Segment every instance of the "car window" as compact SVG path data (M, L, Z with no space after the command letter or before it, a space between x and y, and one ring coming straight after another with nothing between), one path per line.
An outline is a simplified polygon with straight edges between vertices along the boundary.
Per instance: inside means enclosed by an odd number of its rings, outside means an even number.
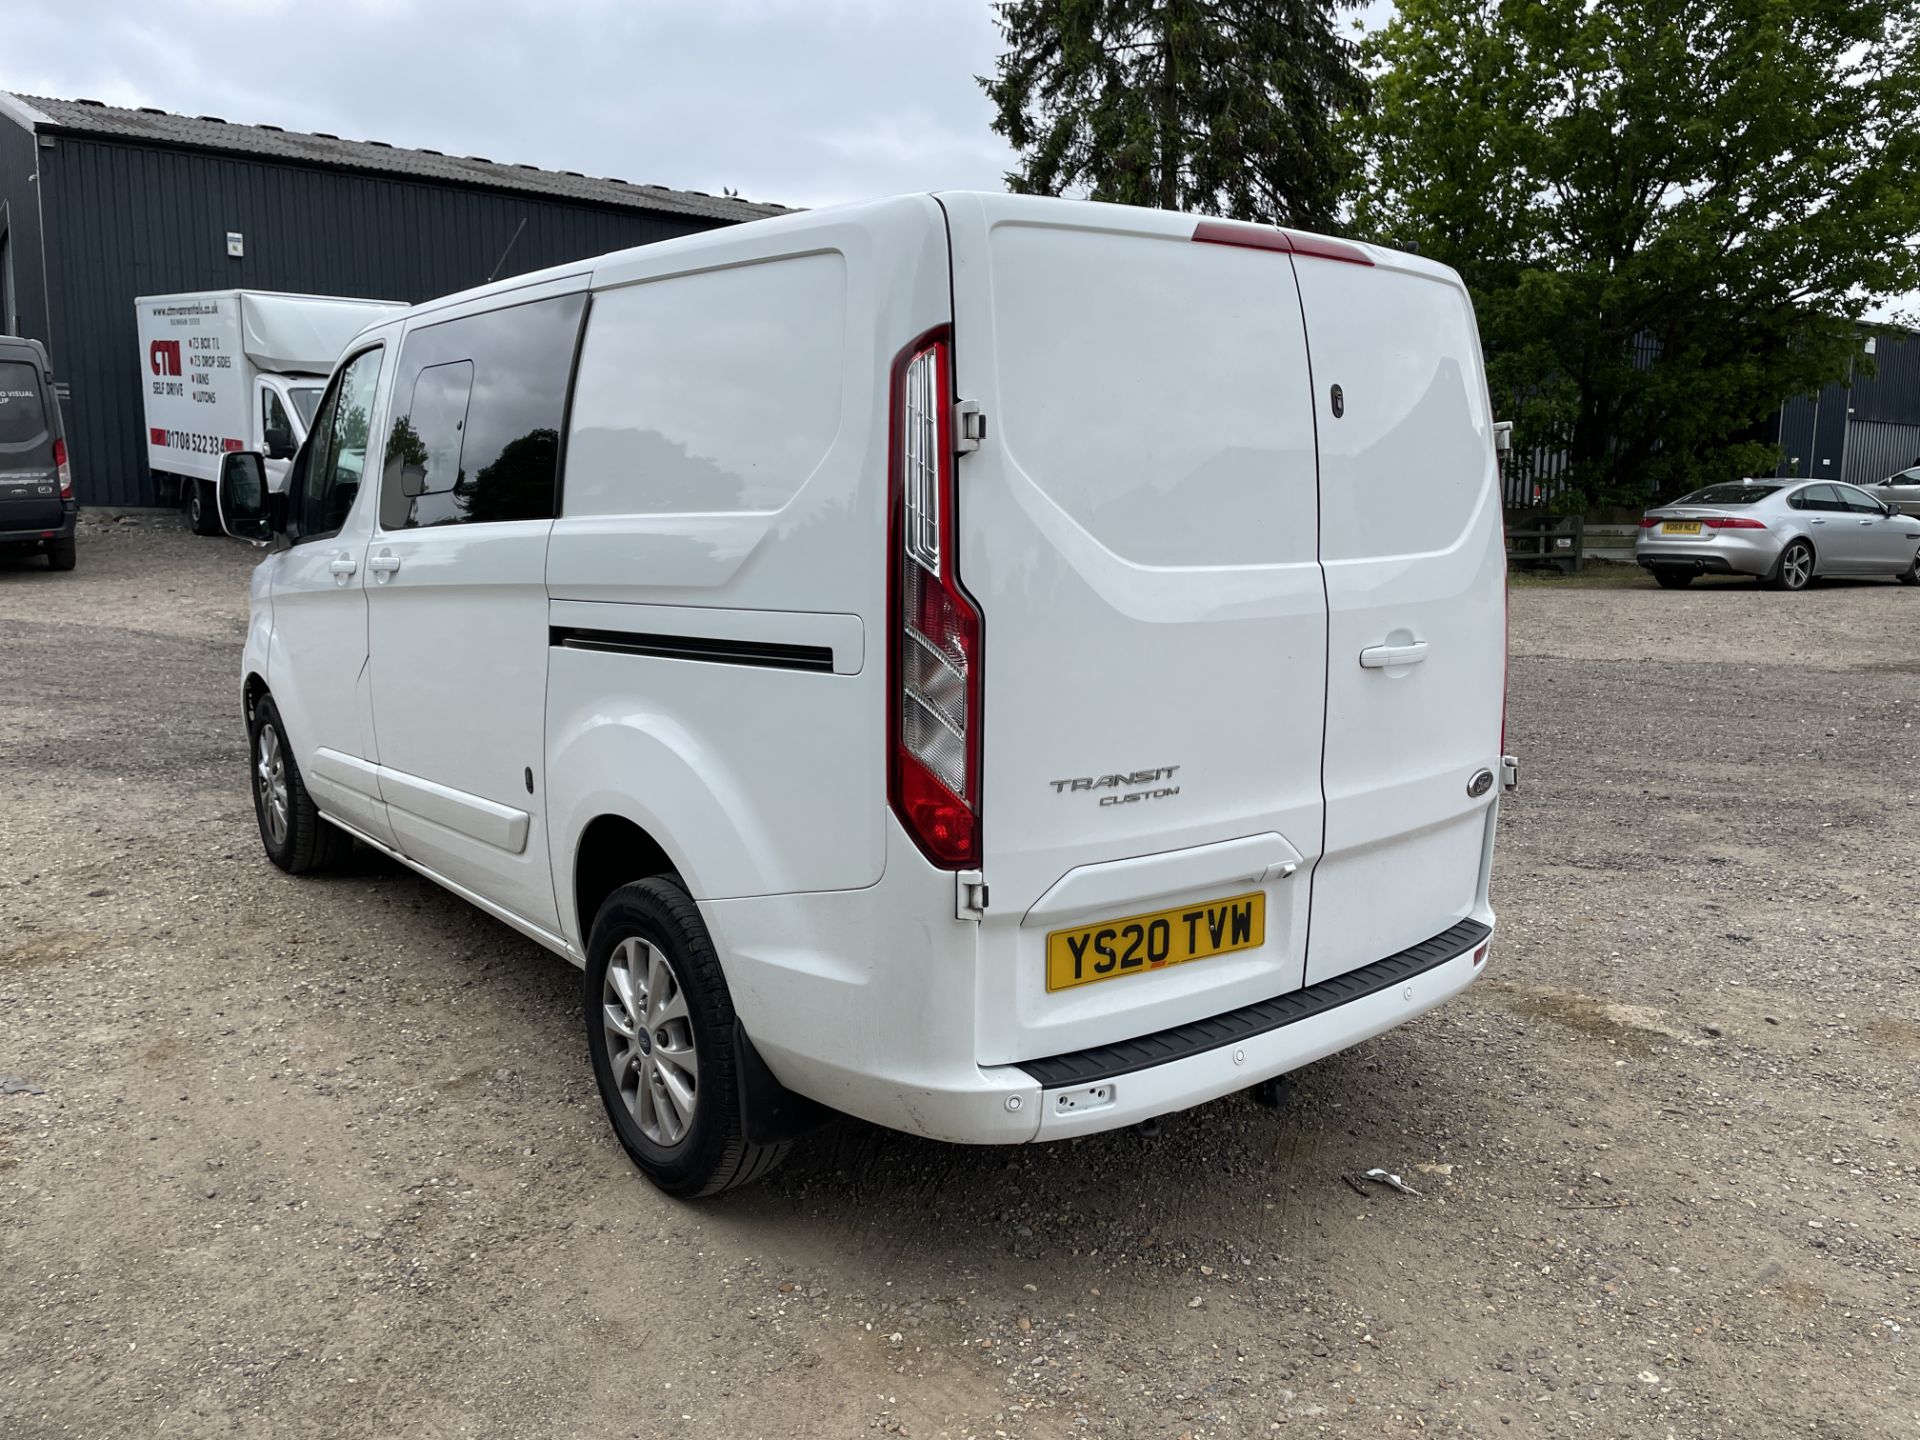
M1848 511L1858 513L1883 514L1886 507L1883 503L1854 486L1846 485L1839 485L1832 487L1837 493L1841 502Z
M575 293L461 317L409 332L397 363L394 419L388 434L381 480L379 522L383 531L466 523L552 519L567 390L586 298Z
M1799 508L1822 513L1841 512L1845 509L1831 485L1818 484L1805 487L1799 494Z
M11 446L27 445L42 439L48 433L37 368L31 363L15 361L0 361L0 444Z
M292 437L292 428L285 407L278 393L270 388L262 391L263 411L263 434L271 436L278 434Z
M1679 505L1706 505L1721 506L1754 504L1776 493L1781 487L1775 484L1753 483L1740 483L1709 486L1691 493L1672 503Z
M369 427L383 353L377 346L350 360L330 389L316 422L313 449L305 469L298 510L299 539L307 540L335 533L342 527L359 491L367 453Z
M290 386L289 395L304 425L311 433L315 415L323 390L319 385Z

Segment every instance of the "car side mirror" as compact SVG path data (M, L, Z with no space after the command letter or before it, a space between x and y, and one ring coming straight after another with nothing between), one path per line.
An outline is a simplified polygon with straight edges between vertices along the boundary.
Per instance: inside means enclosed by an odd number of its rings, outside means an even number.
M233 451L223 456L217 486L217 505L222 528L231 536L259 544L268 543L274 531L269 512L269 500L263 456L251 451Z
M297 447L290 430L276 429L267 429L264 433L264 440L267 458L274 460L292 459Z

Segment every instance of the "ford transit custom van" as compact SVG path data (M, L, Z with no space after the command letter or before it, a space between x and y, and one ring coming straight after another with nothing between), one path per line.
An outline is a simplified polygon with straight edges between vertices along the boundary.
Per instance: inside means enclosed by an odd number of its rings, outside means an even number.
M1505 575L1492 420L1473 312L1458 276L1429 260L1304 233L1124 207L1009 195L936 194L794 215L647 246L485 287L381 319L347 347L280 492L252 453L225 458L218 499L228 529L274 546L256 572L241 679L260 832L270 859L294 873L324 867L355 840L395 857L581 967L587 1050L615 1133L641 1170L671 1195L706 1194L763 1174L803 1130L831 1111L951 1142L1027 1143L1123 1127L1251 1087L1428 1011L1481 974L1493 928L1488 886L1504 759Z
M0 335L0 553L35 552L45 554L52 570L70 571L76 567L77 506L61 411L45 349L37 340Z

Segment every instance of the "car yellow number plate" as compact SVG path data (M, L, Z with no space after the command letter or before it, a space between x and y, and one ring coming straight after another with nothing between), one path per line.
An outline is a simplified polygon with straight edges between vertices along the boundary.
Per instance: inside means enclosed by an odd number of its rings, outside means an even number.
M1051 992L1227 953L1258 948L1264 943L1264 894L1254 893L1052 932L1047 936L1047 990Z
M1662 524L1662 533L1670 535L1699 535L1702 531L1702 526L1700 522L1667 521Z

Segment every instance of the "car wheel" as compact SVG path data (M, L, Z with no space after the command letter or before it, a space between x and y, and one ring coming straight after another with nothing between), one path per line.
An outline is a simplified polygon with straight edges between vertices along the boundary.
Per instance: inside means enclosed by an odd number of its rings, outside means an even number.
M785 1158L789 1142L757 1146L745 1138L739 1092L733 1006L716 953L696 906L678 880L663 875L622 886L603 902L591 928L583 981L583 1006L595 1079L613 1129L633 1163L663 1192L681 1199L709 1195L758 1179Z
M1805 589L1813 577L1815 562L1814 550L1806 541L1797 539L1787 545L1776 564L1775 569L1765 582L1768 587L1777 590L1797 591Z
M185 507L186 521L192 533L202 536L213 536L220 533L220 526L215 502L208 483L197 480L183 481L186 490Z
M1671 589L1680 589L1689 586L1694 577L1694 572L1668 567L1653 570L1654 578L1661 587Z
M1917 552L1913 560L1905 570L1898 573L1895 578L1901 584L1909 586L1920 586L1920 552Z
M275 865L291 874L313 873L335 865L352 849L352 837L324 820L305 788L275 704L265 697L255 705L250 730L254 802L259 830L267 855Z
M68 537L47 542L46 551L50 569L54 571L72 571L77 565L77 545L74 537Z

